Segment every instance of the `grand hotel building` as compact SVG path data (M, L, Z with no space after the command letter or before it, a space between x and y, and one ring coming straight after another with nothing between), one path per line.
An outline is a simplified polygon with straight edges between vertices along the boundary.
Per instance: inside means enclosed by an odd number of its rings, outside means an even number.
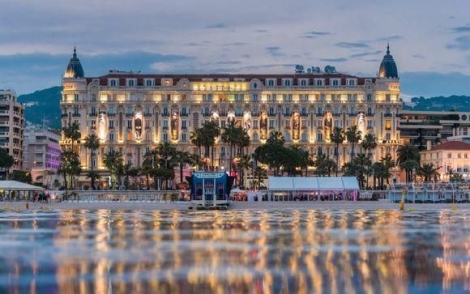
M101 141L97 158L92 162L81 140L79 144L79 154L84 170L89 170L92 164L95 169L105 171L102 161L104 154L111 149L118 150L123 154L125 162L130 162L134 166L141 166L145 153L163 142L171 142L181 150L196 152L196 147L190 143L190 134L196 128L201 127L205 121L214 120L222 128L231 120L244 127L251 138L250 152L263 143L272 131L279 131L284 135L287 144L300 144L314 157L321 152L333 158L334 146L329 137L333 127L348 128L356 124L363 135L371 132L378 138L378 145L373 156L375 161L388 154L395 158L397 148L400 143L400 134L398 130L398 112L401 108L400 89L397 67L387 45L387 51L380 65L378 77L360 77L339 73L332 67L327 66L324 71L314 68L304 72L289 74L209 74L205 75L185 74L149 74L111 70L107 75L96 77L86 77L75 50L66 70L63 80L63 95L61 103L62 123L64 127L73 122L79 122L82 139L91 133L96 133ZM216 148L215 165L220 168L229 165L228 147L218 138ZM350 160L349 144L345 140L340 149L340 166ZM62 136L61 145L68 145L66 138Z

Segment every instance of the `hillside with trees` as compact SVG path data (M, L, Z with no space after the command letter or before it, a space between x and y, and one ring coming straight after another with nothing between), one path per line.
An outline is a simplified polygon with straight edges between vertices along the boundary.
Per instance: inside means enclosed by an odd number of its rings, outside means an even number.
M25 119L29 122L40 125L44 124L47 127L57 129L61 127L60 119L61 113L60 108L60 104L62 87L58 86L54 87L36 91L33 93L18 96L18 101L22 103L25 107Z
M403 109L409 110L426 111L452 111L461 112L470 111L470 96L463 96L451 95L453 96L445 97L441 96L437 97L426 98L422 97L415 97L411 99L411 104L404 104Z

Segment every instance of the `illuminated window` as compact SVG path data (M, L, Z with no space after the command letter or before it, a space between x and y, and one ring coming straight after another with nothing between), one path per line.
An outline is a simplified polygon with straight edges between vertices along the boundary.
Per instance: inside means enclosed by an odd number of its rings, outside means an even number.
M183 102L187 100L187 95L185 94L182 95L182 100Z
M385 123L385 129L387 130L391 130L391 120L386 120Z

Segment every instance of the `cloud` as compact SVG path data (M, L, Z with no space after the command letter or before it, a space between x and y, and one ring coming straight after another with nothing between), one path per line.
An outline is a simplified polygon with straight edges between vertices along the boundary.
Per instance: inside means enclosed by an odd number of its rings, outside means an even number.
M241 62L239 61L219 61L221 62L217 62L214 64L221 65L234 65L241 64Z
M453 32L458 33L463 33L470 32L470 26L458 26L460 27L455 27L451 29Z
M412 57L421 59L425 59L425 57L421 54L415 54L413 55L412 56Z
M227 28L227 25L223 23L220 23L216 24L209 25L205 28L212 29L220 29Z
M329 62L345 62L349 60L345 58L324 58L319 60L322 60L320 61Z
M285 55L279 51L282 49L279 47L266 47L265 49L267 53L268 54L272 56L273 57L277 57Z
M470 36L462 36L455 39L453 44L448 44L446 47L446 48L451 49L455 49L465 51L470 49Z
M249 44L245 42L234 42L232 43L226 43L221 46L241 46Z
M381 42L388 42L393 41L400 40L404 39L404 37L399 35L392 35L394 36L382 37L377 39L374 41Z
M266 29L257 29L259 30L255 30L255 32L260 33L264 33L269 31Z
M361 48L369 48L369 45L368 45L364 43L360 43L344 42L338 42L340 43L336 43L335 45L342 48L356 49Z
M317 37L330 35L332 33L327 32L317 31L311 31L306 33L305 32L304 38L315 38Z
M357 54L350 55L350 58L358 58L368 56L380 54L383 51L377 50L379 51L371 52L365 52Z

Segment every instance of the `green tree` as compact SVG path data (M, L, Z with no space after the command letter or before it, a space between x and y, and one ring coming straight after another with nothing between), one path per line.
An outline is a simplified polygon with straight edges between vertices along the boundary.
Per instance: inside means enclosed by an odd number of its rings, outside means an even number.
M262 167L261 166L257 166L254 171L253 173L255 178L257 179L256 184L257 184L257 188L260 189L262 180L267 179L267 174L266 170Z
M214 152L215 140L220 134L220 129L217 123L213 121L208 121L210 122L205 122L202 127L201 134L203 139L202 144L205 148L205 153L206 157L210 156L211 160L211 168L215 167L214 166Z
M287 148L283 146L285 140L283 136L278 132L273 132L268 139L265 144L258 146L254 151L254 158L259 162L268 165L270 170L274 171L274 176L279 176L281 168L285 162L285 156L287 152Z
M76 153L71 149L67 149L62 151L60 159L60 163L58 171L64 178L64 183L66 190L66 195L69 188L74 190L74 177L80 175L82 170L80 160L77 153Z
M345 136L351 147L350 148L350 162L352 162L355 156L355 148L356 144L360 141L361 137L361 132L358 130L356 125L354 125L346 129Z
M91 184L92 189L95 189L95 180L100 178L96 177L97 173L94 172L94 161L96 154L96 150L99 148L100 144L98 136L95 134L91 134L87 136L86 135L85 140L84 147L90 150L90 160L89 164L90 168L90 172L88 174L88 179L89 177L91 181L90 185Z
M404 170L406 175L406 183L413 181L413 176L414 172L420 165L420 156L418 148L415 146L407 144L408 145L400 145L397 150L397 163L401 170Z
M425 163L417 169L416 174L422 177L424 182L438 181L440 175L438 171L441 167L435 167L434 164L430 163Z
M0 148L0 168L4 168L6 172L6 178L8 181L8 173L9 169L13 166L14 162L14 158L10 155L9 154L7 150L3 148Z
M180 183L183 183L183 169L185 164L192 164L193 162L193 157L189 152L185 151L176 151L174 156L173 159L178 165L179 167L179 171Z
M344 133L342 129L338 127L334 127L330 137L332 142L333 142L335 147L334 151L334 155L336 159L336 176L338 176L339 164L339 146L344 142L345 138L345 137Z
M87 172L86 177L86 178L90 179L91 187L91 189L95 189L95 184L96 180L100 180L101 179L101 175L96 171L92 169L91 169Z
M75 122L72 122L74 123L68 125L68 126L63 128L63 130L65 138L70 139L71 141L71 149L77 152L74 148L74 143L80 139L81 137L80 128L79 123Z
M116 188L115 184L119 181L119 177L121 173L121 170L123 166L123 160L122 155L119 151L115 150L109 150L108 152L104 154L103 163L108 170L110 171L111 181L111 188L114 189Z
M328 155L322 154L318 154L315 160L314 161L314 165L316 168L314 173L319 176L321 177L326 176L330 177L331 176L331 172L335 170L336 166L336 164L334 160L330 159Z
M377 140L374 134L369 133L365 135L361 143L361 146L365 152L367 154L368 158L372 160L372 151L376 149L377 147Z

